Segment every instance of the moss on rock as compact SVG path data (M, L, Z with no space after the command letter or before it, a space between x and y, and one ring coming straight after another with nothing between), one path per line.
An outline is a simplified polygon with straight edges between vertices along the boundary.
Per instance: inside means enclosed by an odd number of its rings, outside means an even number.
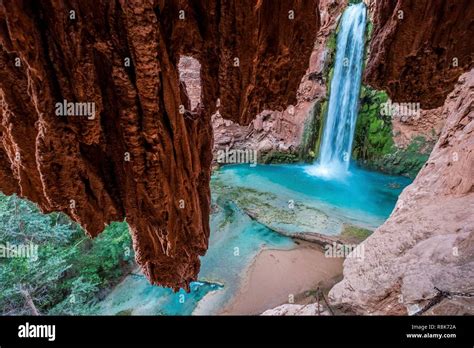
M260 158L261 163L267 164L294 163L299 162L300 158L300 154L292 151L286 152L272 150L272 151L262 154Z
M377 91L365 86L361 86L360 107L355 131L352 155L355 160L363 162L371 162L393 152L393 146L392 129L390 116L382 116L380 112L380 106L388 100L387 94L382 91Z
M427 160L434 145L434 142L428 142L423 136L419 136L413 139L409 146L403 149L396 147L393 140L392 121L389 115L381 115L380 110L381 104L386 102L388 98L387 94L382 91L377 91L366 86L362 86L360 100L360 107L356 127L352 155L354 159L367 168L384 172L396 175L402 175L414 178Z
M341 234L341 238L342 238L346 241L350 242L359 243L363 241L373 233L373 231L363 228L352 225L346 224L344 224L342 233Z
M374 160L370 165L371 168L392 174L407 176L414 179L428 159L431 151L434 145L434 142L428 142L422 135L414 138L406 148L402 149L396 149L394 146L394 151Z
M302 162L312 163L315 158L317 153L317 149L316 147L320 136L321 126L321 101L316 101L313 106L310 112L310 116L306 119L305 123L300 147L299 152L300 150L299 157Z

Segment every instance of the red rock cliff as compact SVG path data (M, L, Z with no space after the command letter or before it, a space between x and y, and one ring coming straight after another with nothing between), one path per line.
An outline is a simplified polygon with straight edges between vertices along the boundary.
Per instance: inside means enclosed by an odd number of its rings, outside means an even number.
M474 35L474 2L469 0L386 0L377 2L373 8L374 26L370 48L370 57L366 68L365 79L368 84L378 89L386 90L395 102L420 102L423 109L430 109L442 106L446 97L453 89L460 75L474 66L474 60L472 39Z
M263 108L280 109L295 101L298 85L305 72L319 25L317 0L168 1L98 1L19 0L0 2L0 104L2 115L0 127L0 189L7 194L16 193L37 203L45 212L62 211L81 224L90 236L98 235L109 222L126 218L132 233L137 260L151 283L187 288L199 271L199 256L207 250L209 231L209 190L212 138L210 115L214 112L217 98L221 100L220 114L245 125ZM201 104L197 111L180 113L180 104L189 109L189 101L179 80L177 66L181 54L195 57L201 64L202 91ZM95 104L95 117L63 117L55 115L56 103L64 101Z

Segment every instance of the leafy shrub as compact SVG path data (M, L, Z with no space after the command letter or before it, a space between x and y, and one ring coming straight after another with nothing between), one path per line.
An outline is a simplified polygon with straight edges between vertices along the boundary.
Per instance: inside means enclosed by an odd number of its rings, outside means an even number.
M127 224L115 222L110 225L95 240L90 240L79 226L62 213L42 214L34 203L12 196L6 196L0 193L0 249L12 245L37 245L37 258L14 257L0 258L0 310L3 315L17 315L38 313L43 314L86 314L94 312L94 306L101 294L117 282L133 266L133 253Z

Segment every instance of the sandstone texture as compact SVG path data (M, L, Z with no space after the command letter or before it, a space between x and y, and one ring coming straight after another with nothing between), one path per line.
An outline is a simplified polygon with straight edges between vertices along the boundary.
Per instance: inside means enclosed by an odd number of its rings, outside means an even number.
M442 112L442 107L429 110L420 110L420 114L418 115L406 117L394 117L391 122L392 126L393 138L395 145L399 148L405 148L417 137L421 136L429 142L429 143L436 142L440 135L446 120L445 116Z
M435 287L444 291L470 293L474 288L474 84L474 69L461 76L454 90L450 93L441 109L441 117L447 121L429 159L412 184L403 191L390 218L364 242L365 259L347 258L344 263L344 279L333 287L329 294L330 303L360 314L414 314L426 306L437 294ZM441 301L442 309L433 308L426 314L474 314L472 298L464 298L469 304L460 307L458 298L454 298L449 306Z
M303 133L305 126L307 127L313 115L315 104L326 97L327 82L323 76L329 60L327 42L330 36L335 30L342 11L347 5L346 1L336 0L319 0L319 9L321 20L321 26L316 37L310 58L305 62L307 69L299 84L295 103L291 103L284 110L276 110L268 108L256 115L254 119L246 126L225 118L220 112L212 116L212 120L214 135L214 155L218 151L226 148L237 149L247 149L256 150L259 156L259 161L263 161L263 157L273 152L292 154L296 156L302 151Z
M185 1L173 0L65 1L55 0L35 1L0 1L0 189L7 194L15 193L37 203L44 212L62 211L81 224L90 236L97 236L110 221L127 220L132 234L137 261L151 282L175 288L189 288L189 282L196 279L200 265L199 256L206 252L209 237L210 171L212 156L212 135L211 116L216 110L216 100L220 99L219 112L224 118L247 125L257 113L266 109L283 110L287 104L295 104L298 86L306 70L320 21L317 0L299 1L293 0ZM181 56L194 57L201 66L201 82L200 103L191 105L184 84L180 82L178 67ZM63 101L94 104L94 117L55 115L56 103ZM294 19L289 18L289 11L293 11Z
M333 287L329 294L330 302L349 312L363 314L413 314L423 309L439 294L435 287L443 291L466 293L474 290L474 158L474 81L472 35L473 2L465 1L421 1L395 0L370 2L369 10L375 22L364 81L374 88L386 90L394 102L419 102L423 110L418 117L393 119L394 140L397 146L403 147L419 134L437 142L427 162L411 185L402 193L390 218L364 242L365 260L347 259L344 264L344 279ZM453 297L441 301L425 314L473 314L473 298ZM457 67L453 63L453 58L457 58Z
M301 316L316 315L320 315L325 316L330 315L329 311L325 310L325 308L320 304L318 309L318 304L315 303L311 304L302 305L298 304L284 304L264 312L260 315L267 316Z
M397 102L420 102L423 109L432 109L442 106L447 95L452 91L455 84L461 74L473 67L474 61L472 42L474 35L474 2L469 0L388 0L382 1L370 2L369 9L374 21L374 26L371 43L369 49L370 54L365 71L365 81L374 88L387 91L392 99Z

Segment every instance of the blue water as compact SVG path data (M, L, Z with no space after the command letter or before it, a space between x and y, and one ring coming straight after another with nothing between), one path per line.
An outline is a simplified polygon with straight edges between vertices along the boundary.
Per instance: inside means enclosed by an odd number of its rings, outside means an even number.
M341 19L339 32L337 36L336 58L334 64L334 71L330 86L330 93L328 111L326 117L319 157L315 166L308 168L308 173L320 176L335 177L343 175L348 172L358 109L362 70L364 49L366 14L366 8L363 2L355 5L350 5L344 12Z
M285 249L294 247L294 242L289 238L280 235L251 219L235 204L227 198L225 192L219 196L214 192L211 197L215 208L210 220L211 232L209 248L207 254L201 258L202 263L198 282L192 283L189 295L183 291L175 293L169 289L150 285L144 276L128 276L101 304L100 314L168 315L218 314L239 290L242 275L260 250L266 247ZM305 170L307 165L259 165L255 167L243 164L222 167L213 177L212 181L218 176L221 183L232 188L245 187L266 193L273 193L286 204L288 198L301 202L318 204L330 214L349 221L359 214L359 219L376 227L388 217L400 192L411 181L406 178L389 176L352 167L351 174L343 181L335 181L308 175Z
M100 305L100 309L98 314L115 315L191 315L198 303L207 293L221 289L222 285L203 282L194 282L190 284L191 292L187 294L183 289L176 293L170 289L151 285L143 275L133 275L128 277L116 287L113 291Z
M191 283L191 291L188 295L182 290L176 293L169 289L149 284L144 276L128 276L100 305L99 314L114 315L121 314L144 315L176 315L203 314L216 314L230 301L237 290L245 270L260 250L266 246L282 249L294 248L294 243L291 239L275 233L263 226L252 220L230 201L223 197L213 195L213 202L217 207L210 220L211 230L209 248L205 256L201 258L201 269L198 282ZM213 296L208 298L205 305L201 305L198 312L195 312L202 299L210 292Z
M249 189L264 197L262 210L273 219L277 220L290 200L303 206L303 215L294 215L295 221L281 223L274 221L268 223L291 232L304 232L304 228L320 228L319 233L334 234L341 232L341 226L347 223L358 226L373 229L382 224L390 214L400 193L410 182L408 178L390 176L364 170L350 163L348 155L351 151L356 118L361 75L366 11L364 3L348 6L342 17L341 27L337 40L337 50L327 118L318 162L314 165L259 165L251 168L248 164L226 166L213 175L211 183L213 210L210 218L211 232L208 252L202 259L199 281L192 283L189 295L183 291L175 293L168 289L150 285L143 276L128 276L101 304L99 314L138 314L163 315L218 314L238 291L245 271L260 250L266 247L285 249L291 248L295 245L291 238L284 237L252 219L235 203L226 196L226 190L235 192L239 187ZM219 179L219 189L212 190ZM315 214L323 218L312 220ZM305 219L311 222L305 227Z
M280 194L285 191L293 191L286 197L293 197L293 200L304 199L314 202L326 203L322 206L337 208L342 212L346 211L348 215L355 212L359 212L379 220L384 221L391 213L398 197L404 187L411 183L410 179L403 177L386 175L381 173L364 170L354 165L350 167L350 172L342 179L336 180L311 175L307 173L308 165L259 165L252 167L245 165L229 165L222 169L223 173L231 174L234 184L259 190L264 188L265 192Z

